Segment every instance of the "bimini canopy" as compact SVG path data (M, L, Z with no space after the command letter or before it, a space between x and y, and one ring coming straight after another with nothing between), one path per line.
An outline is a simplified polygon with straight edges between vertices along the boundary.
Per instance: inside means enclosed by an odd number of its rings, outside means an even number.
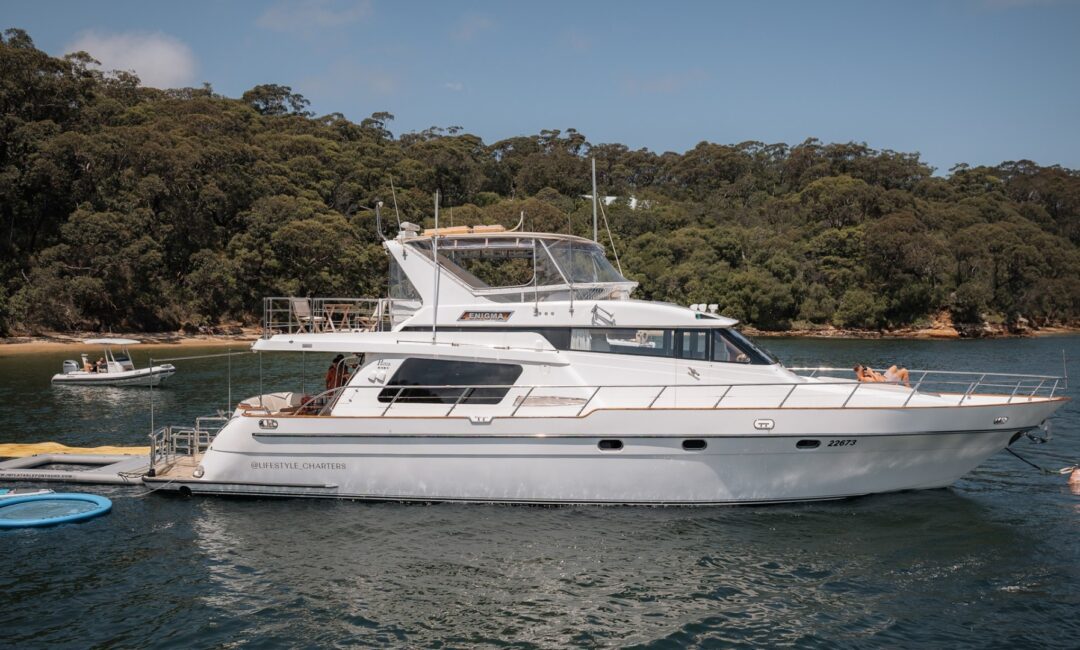
M100 338L98 339L90 339L82 341L84 344L97 345L108 345L127 346L140 344L140 341L132 339L120 338Z
M622 276L606 258L602 247L593 241L574 236L551 234L498 232L479 234L457 234L439 237L438 246L439 263L444 272L462 284L473 295L496 301L525 302L534 300L567 299L572 291L575 299L595 299L610 297L616 292L626 298L638 284ZM404 245L431 261L434 247L432 237L403 238Z

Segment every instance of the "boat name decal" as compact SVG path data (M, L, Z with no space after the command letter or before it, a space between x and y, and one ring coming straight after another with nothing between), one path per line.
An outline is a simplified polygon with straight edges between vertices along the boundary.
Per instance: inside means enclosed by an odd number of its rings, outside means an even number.
M461 321L490 321L507 322L514 311L464 311L458 320Z
M252 461L250 464L251 469L256 470L268 469L275 470L344 470L348 467L345 463L329 462L310 462L288 461Z

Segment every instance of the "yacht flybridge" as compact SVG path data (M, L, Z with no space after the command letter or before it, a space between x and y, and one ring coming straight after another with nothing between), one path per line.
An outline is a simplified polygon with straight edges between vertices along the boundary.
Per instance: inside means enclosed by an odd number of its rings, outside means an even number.
M610 264L598 243L580 237L479 227L424 231L405 223L396 238L383 243L390 257L389 297L379 299L268 298L264 305L264 335L252 347L257 353L323 353L344 356L340 385L316 396L280 390L242 400L218 431L165 427L153 433L149 485L185 493L333 497L378 500L622 504L717 504L804 501L946 486L1039 425L1064 403L1055 377L911 371L911 385L857 382L828 369L789 369L737 331L735 320L670 304L630 299L635 286Z

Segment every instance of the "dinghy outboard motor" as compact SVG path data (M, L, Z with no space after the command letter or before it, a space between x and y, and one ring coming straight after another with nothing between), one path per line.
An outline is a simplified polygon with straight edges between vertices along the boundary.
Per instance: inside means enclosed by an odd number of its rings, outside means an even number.
M62 368L62 374L70 374L77 371L81 369L82 366L74 360L64 360Z

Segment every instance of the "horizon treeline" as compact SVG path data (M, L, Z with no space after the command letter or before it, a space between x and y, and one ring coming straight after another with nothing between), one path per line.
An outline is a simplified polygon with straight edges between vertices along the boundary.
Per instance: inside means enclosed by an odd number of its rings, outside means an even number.
M488 144L457 126L393 135L391 114L379 111L356 124L338 113L315 117L302 96L279 84L257 85L237 99L217 95L210 87L161 90L142 86L132 73L99 71L89 53L57 58L38 50L24 30L8 29L0 44L0 334L48 330L165 330L235 321L257 322L264 295L383 295L387 259L379 244L372 207L382 199L385 221L393 221L395 197L401 219L431 225L433 193L441 191L443 223L515 225L524 210L526 229L591 235L590 158L596 158L599 193L620 198L604 209L625 275L641 284L634 297L680 303L718 303L723 313L763 329L824 326L875 328L923 325L943 310L959 323L1030 321L1037 325L1076 323L1080 309L1080 172L1021 159L992 167L957 165L941 178L915 154L875 149L859 143L701 143L683 154L632 149L617 143L593 144L576 129L551 130Z

